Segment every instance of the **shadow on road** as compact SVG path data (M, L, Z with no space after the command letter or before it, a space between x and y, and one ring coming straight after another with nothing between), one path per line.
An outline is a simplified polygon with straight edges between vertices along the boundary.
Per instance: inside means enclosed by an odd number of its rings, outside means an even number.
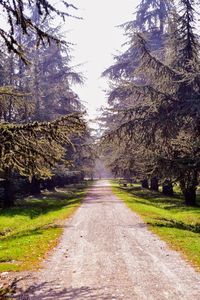
M118 199L112 194L110 186L103 185L101 186L93 186L91 190L88 191L87 196L84 200L84 203L90 204L94 204L99 203L99 204L104 203L122 203L122 201Z
M39 284L30 286L27 290L19 289L18 290L17 294L13 296L10 298L5 298L5 299L28 300L55 300L60 299L58 300L88 299L92 299L97 300L95 299L104 300L110 300L114 297L110 294L106 294L106 292L104 288L98 289L100 288L92 288L85 286L78 288L67 288L61 289L59 286L59 282L46 282Z

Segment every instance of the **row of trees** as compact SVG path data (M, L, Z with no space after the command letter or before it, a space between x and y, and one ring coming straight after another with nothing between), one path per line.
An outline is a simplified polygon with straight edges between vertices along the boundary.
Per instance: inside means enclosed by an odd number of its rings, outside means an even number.
M153 0L142 0L137 9L135 20L124 25L125 31L127 35L129 48L116 58L115 64L107 69L103 75L110 77L111 85L108 99L109 109L103 113L101 120L105 129L105 133L102 142L105 157L109 157L108 164L115 174L129 178L134 176L142 181L144 187L148 187L148 179L151 178L151 189L158 189L158 180L165 182L165 191L172 193L172 183L178 181L187 205L196 205L196 191L198 184L200 165L200 154L199 149L200 133L200 41L198 33L199 25L197 18L199 14L195 11L197 1L189 0L172 1L164 0L157 1ZM116 152L116 143L120 144Z
M88 157L88 152L93 151L87 145L90 140L90 132L83 118L84 108L79 98L71 87L75 83L82 83L82 77L70 67L70 52L69 45L62 40L61 27L52 26L52 17L69 17L68 9L76 9L62 0L65 9L63 12L59 11L47 1L27 1L15 0L6 2L0 0L0 4L7 13L9 29L0 29L1 42L0 59L0 159L1 195L4 208L14 204L15 195L18 190L21 194L39 193L42 185L46 188L51 189L57 186L77 180L82 180L88 167L93 165L93 157Z

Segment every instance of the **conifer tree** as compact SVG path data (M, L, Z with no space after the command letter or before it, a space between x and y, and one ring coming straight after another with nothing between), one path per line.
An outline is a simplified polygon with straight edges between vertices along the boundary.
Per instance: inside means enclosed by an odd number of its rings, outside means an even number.
M130 92L128 91L118 89L119 81L130 82L137 84L145 84L147 79L144 72L136 72L140 64L143 54L138 44L137 34L140 33L146 37L148 47L153 54L157 57L165 57L165 50L164 46L166 41L169 17L171 12L174 7L173 1L161 0L163 1L147 0L143 0L137 8L135 20L124 24L123 27L128 38L128 50L115 58L116 62L113 66L109 67L102 75L107 76L112 80L111 91L108 101L111 109L120 112L114 118L119 120L114 122L119 124L124 122L122 116L122 112L131 108L136 99L133 99ZM116 126L108 117L107 122L109 127L114 129ZM137 137L134 141L132 136L132 149L136 149L137 141ZM145 174L146 168L142 168L144 172L142 182L147 182L147 174ZM157 190L159 184L151 184L151 188ZM135 154L133 154L135 162L139 152L135 150ZM128 157L127 160L125 151L123 157L128 163ZM141 174L141 169L140 172L135 172ZM152 182L155 182L155 177ZM145 186L149 186L146 183Z
M128 45L128 49L125 52L118 56L115 56L116 63L104 71L103 75L105 75L114 80L131 77L136 68L138 67L141 56L140 50L135 39L136 33L141 33L145 34L148 40L148 47L158 55L162 55L163 50L166 39L167 33L168 24L170 15L174 7L173 1L169 0L163 0L159 1L153 0L142 0L136 9L136 18L132 21L126 23L122 25L128 40L127 39L126 45Z
M132 108L126 111L124 122L119 129L129 135L134 133L140 140L151 155L149 165L152 165L152 171L162 176L175 179L179 181L187 205L195 205L196 201L196 190L198 182L199 162L199 97L200 78L199 75L200 62L199 57L199 37L195 32L196 25L195 20L195 4L193 0L180 0L181 10L175 26L176 30L172 31L167 48L173 55L162 61L152 53L145 38L142 34L137 34L137 44L141 54L141 61L139 66L136 71L137 74L145 74L145 82L136 83L131 80L123 81L112 91L111 96L114 100L123 97L129 97L133 99ZM172 38L176 43L171 43Z
M65 45L58 46L53 40L50 45L44 44L37 48L36 43L37 38L36 35L22 37L20 30L18 34L23 42L27 49L26 52L27 58L32 62L30 66L25 66L25 71L23 77L26 81L26 87L31 93L35 101L35 107L34 120L46 120L48 121L67 114L74 112L81 111L82 107L77 95L73 91L71 86L75 83L82 83L81 75L74 71L69 65L71 61L69 47ZM31 12L30 12L33 20L38 26L42 26L46 31L57 35L61 40L61 28L59 27L54 28L50 27L48 17L44 22L40 21L39 14L36 6ZM18 72L20 74L20 67Z
M52 176L51 169L55 164L63 159L66 154L62 146L67 146L71 148L72 143L71 141L72 137L78 134L84 134L85 128L85 124L80 115L70 115L49 123L44 122L40 123L36 122L32 123L19 125L13 124L1 124L0 129L0 165L1 175L4 179L5 189L6 193L4 199L4 207L12 205L14 199L12 191L12 175L16 172L23 176L29 177L30 179L34 176L37 178L47 178ZM65 161L66 165L70 161Z
M2 57L1 71L0 104L1 111L0 136L1 141L0 154L0 166L1 176L4 180L4 207L11 206L13 203L14 197L12 185L12 177L17 174L28 177L33 181L42 178L47 178L52 176L52 169L59 162L69 165L69 155L74 141L85 132L85 122L81 115L77 114L80 109L81 105L78 98L71 89L69 82L69 78L74 78L79 79L79 75L72 71L68 66L69 59L63 56L57 44L60 43L61 39L49 31L49 28L40 29L44 24L51 13L55 13L63 17L69 14L60 12L47 1L27 1L8 1L7 6L4 1L0 1L0 6L3 6L8 13L8 19L11 30L8 34L4 30L0 30L0 33L8 49L12 53L1 53ZM56 79L49 82L50 86L54 85L51 91L58 90L53 96L55 103L53 108L51 106L52 116L47 118L48 112L46 112L46 117L40 118L33 112L38 112L41 116L45 107L44 97L48 90L47 81L49 81L53 71L44 66L47 55L52 58L56 58L54 66L61 73L53 75L60 77L61 84L66 86L59 90ZM33 7L36 9L38 19L27 17L27 10ZM38 59L35 64L25 66L22 61L26 63L38 55ZM64 102L63 97L68 101L68 111L58 103ZM51 120L51 122L30 122L34 120ZM32 40L27 38L27 34L31 31L32 35ZM41 79L46 80L46 85L40 84ZM64 110L60 112L55 110L56 107ZM64 0L67 8L71 7ZM33 51L35 56L31 57L31 51ZM3 60L10 63L4 65ZM23 50L26 50L26 58L24 55ZM45 52L45 58L41 58ZM31 73L32 67L35 73ZM37 94L37 88L41 95ZM46 102L46 108L50 104ZM44 43L39 47L40 42ZM59 116L64 116L56 120ZM29 39L30 44L26 43ZM24 43L25 48L21 47ZM42 17L43 21L39 21Z
M64 19L72 15L68 12L70 8L75 9L77 8L63 0L59 1L65 6L63 11L59 10L47 0L36 0L38 1L30 0L7 0L9 1L0 0L0 7L2 12L4 12L7 23L9 25L9 29L7 31L2 24L0 27L0 35L8 49L8 50L13 52L20 56L23 61L27 63L27 60L23 46L19 43L15 37L15 31L18 26L24 35L36 33L37 39L37 45L38 45L44 42L51 43L52 40L58 44L62 41L58 37L47 32L40 26L31 19L27 13L27 8L31 9L36 6L39 14L39 18L45 21L48 16L56 15Z

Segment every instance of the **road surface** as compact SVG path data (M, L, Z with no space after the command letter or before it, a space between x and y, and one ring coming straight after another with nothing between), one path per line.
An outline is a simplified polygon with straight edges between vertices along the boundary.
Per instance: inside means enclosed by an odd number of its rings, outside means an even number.
M26 297L16 298L41 300L59 299L68 300L74 299L115 300L144 299L148 300L181 299L196 300L200 299L200 274L195 272L193 268L186 263L177 252L171 250L157 237L148 230L142 220L112 193L108 181L97 181L90 189L84 202L71 219L67 221L61 241L59 245L44 263L42 270L34 274L31 280L30 286L26 291Z

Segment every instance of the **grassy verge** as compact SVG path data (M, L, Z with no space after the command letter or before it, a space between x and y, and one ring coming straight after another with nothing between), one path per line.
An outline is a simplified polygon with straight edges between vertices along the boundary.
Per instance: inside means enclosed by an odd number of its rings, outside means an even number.
M191 262L199 271L200 269L200 207L187 207L183 204L183 200L179 197L168 197L164 196L160 193L156 193L148 190L142 189L140 187L136 186L129 188L121 188L116 182L112 182L113 192L121 199L134 211L140 215L145 222L149 225L150 229L168 243L172 248L181 252L187 260Z
M65 219L71 215L80 204L85 194L86 185L77 187L72 187L54 192L44 193L40 198L29 198L22 200L17 203L17 206L10 209L0 211L0 272L7 271L17 271L37 269L44 258L48 251L55 247L62 232Z

